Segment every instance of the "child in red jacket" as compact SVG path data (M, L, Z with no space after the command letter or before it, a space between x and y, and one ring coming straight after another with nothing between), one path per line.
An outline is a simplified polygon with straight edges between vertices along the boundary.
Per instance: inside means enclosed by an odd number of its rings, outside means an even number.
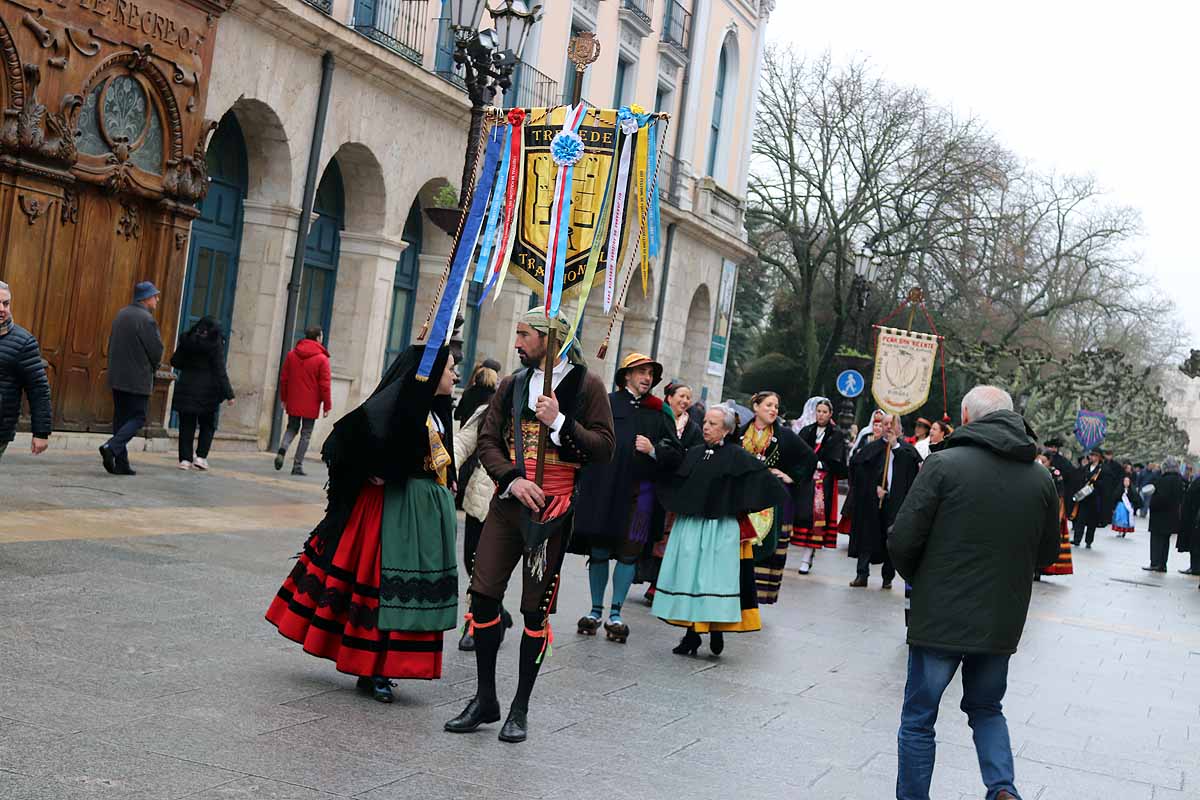
M284 463L287 451L293 440L300 434L291 475L304 475L303 462L317 416L329 416L331 405L331 375L329 353L322 345L323 329L314 326L306 329L304 336L286 357L280 378L280 397L288 417L287 426L274 462L275 469L280 470Z

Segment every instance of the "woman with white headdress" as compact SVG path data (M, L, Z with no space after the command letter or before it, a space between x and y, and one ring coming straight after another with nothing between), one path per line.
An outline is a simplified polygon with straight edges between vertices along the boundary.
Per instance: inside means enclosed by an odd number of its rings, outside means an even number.
M797 423L799 436L817 454L818 462L813 478L798 491L791 545L801 548L800 574L808 574L811 570L816 551L822 548L836 549L838 528L838 480L846 474L847 452L845 436L832 420L832 402L827 397L815 396L806 402L803 414Z

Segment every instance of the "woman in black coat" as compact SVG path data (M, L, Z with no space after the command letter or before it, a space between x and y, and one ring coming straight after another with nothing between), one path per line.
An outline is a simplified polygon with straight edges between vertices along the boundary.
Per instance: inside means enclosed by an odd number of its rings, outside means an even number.
M225 364L223 332L215 319L205 316L180 337L170 362L179 374L174 389L172 408L179 416L179 468L183 470L195 469L208 470L207 456L216 430L218 408L223 400L233 406L234 394L228 377ZM193 455L193 442L199 426L199 439Z
M750 516L757 534L754 550L756 566L755 573L759 605L777 603L787 557L798 495L802 487L812 479L818 459L812 448L779 419L779 397L775 392L765 391L754 395L751 401L754 418L738 431L737 440L744 449L764 463L775 477L782 482L787 490L787 501L780 506Z
M1178 464L1173 458L1164 460L1162 474L1148 484L1155 488L1150 498L1149 529L1151 536L1151 563L1143 570L1166 573L1169 551L1170 535L1180 533L1182 507L1184 495L1184 481L1178 470Z

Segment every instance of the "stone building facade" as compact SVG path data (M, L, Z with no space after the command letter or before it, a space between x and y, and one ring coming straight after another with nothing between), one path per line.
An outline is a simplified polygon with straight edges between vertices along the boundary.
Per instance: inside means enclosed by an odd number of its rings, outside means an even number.
M221 433L265 449L271 437L280 348L310 323L325 326L333 367L334 414L317 428L319 442L332 420L369 394L391 358L416 337L434 297L452 242L427 213L444 186L459 187L470 115L469 101L453 71L446 11L439 0L236 0L220 21L207 88L206 116L219 124L208 145L210 190L192 227L178 319L161 320L166 337L208 313L223 319L229 331L228 367L239 401L222 412ZM535 27L505 105L558 105L570 90L565 45L574 30L596 30L603 54L586 74L582 97L600 107L636 101L673 115L662 173L664 246L645 297L637 280L605 362L593 358L608 324L598 308L586 308L582 339L592 367L611 377L620 353L635 349L658 356L670 377L684 379L711 402L722 396L724 361L720 333L727 336L736 266L750 258L742 220L757 77L771 0L544 0L544 17ZM466 353L472 364L488 355L515 369L512 339L516 318L530 306L530 291L513 279L495 302L467 303ZM333 58L329 111L320 150L319 179L306 242L297 326L283 330L325 54Z

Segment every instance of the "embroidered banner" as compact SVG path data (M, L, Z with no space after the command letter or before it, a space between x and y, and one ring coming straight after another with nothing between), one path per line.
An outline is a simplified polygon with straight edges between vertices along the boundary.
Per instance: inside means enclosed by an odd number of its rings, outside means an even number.
M540 295L544 293L546 252L551 239L552 212L558 169L550 153L552 139L562 130L568 107L529 109L524 126L525 175L510 264L511 273ZM599 218L604 191L613 160L616 143L616 109L592 109L587 112L578 133L585 147L584 155L572 169L570 214L567 223L567 238L565 259L562 265L562 297L575 297L582 290L589 254L595 237L608 234L601 227ZM593 278L593 284L603 281L605 253Z
M1077 440L1083 448L1090 450L1098 446L1105 439L1107 427L1107 419L1105 413L1081 410L1077 414L1074 430L1074 434Z
M880 326L878 331L872 393L879 407L888 412L901 415L910 413L921 407L928 399L938 346L938 337L934 335Z

